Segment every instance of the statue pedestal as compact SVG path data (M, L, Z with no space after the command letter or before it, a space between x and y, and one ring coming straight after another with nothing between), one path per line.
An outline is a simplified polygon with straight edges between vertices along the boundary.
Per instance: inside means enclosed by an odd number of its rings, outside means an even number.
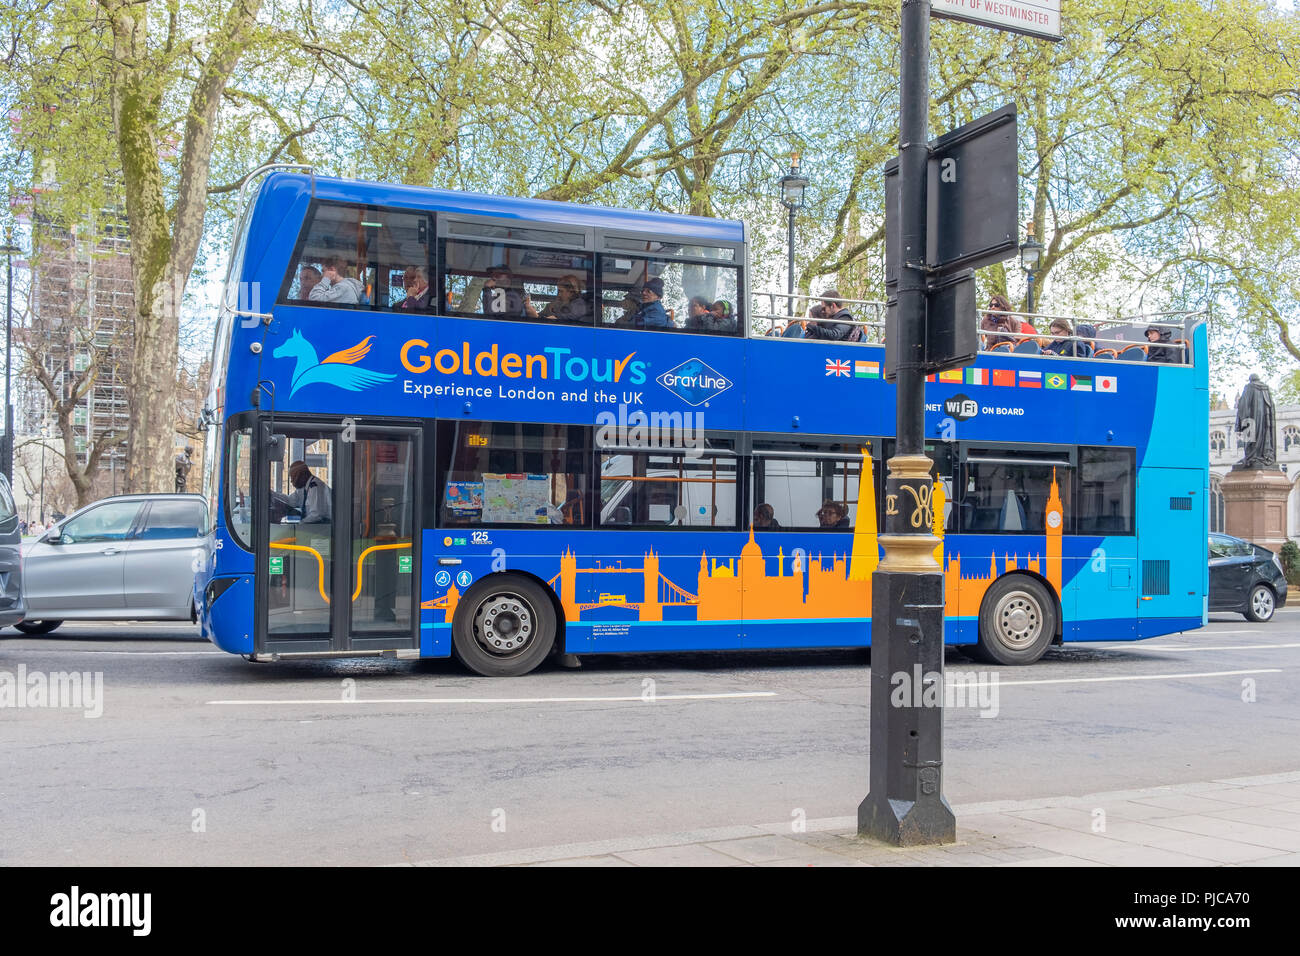
M1246 470L1230 472L1221 479L1220 485L1224 501L1225 533L1244 539L1278 553L1287 539L1287 500L1292 482L1279 470Z

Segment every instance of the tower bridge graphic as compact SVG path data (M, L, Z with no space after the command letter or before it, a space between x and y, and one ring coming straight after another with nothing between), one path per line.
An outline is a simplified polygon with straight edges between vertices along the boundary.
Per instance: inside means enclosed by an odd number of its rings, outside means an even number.
M737 559L710 557L706 550L700 552L693 592L661 572L661 551L645 550L641 568L612 565L579 568L577 554L569 547L561 555L559 572L546 581L559 597L567 621L627 619L598 616L606 608L635 612L638 622L663 622L665 609L693 607L697 621L865 618L871 615L871 578L880 561L875 496L860 499L850 552L811 555L799 548L787 554L781 545L774 556L765 555L752 527ZM1062 585L1061 521L1048 522L1043 551L1038 554L990 554L987 574L963 570L961 554L949 553L944 561L944 494L942 482L935 482L933 532L940 541L934 552L945 577L945 615L976 617L987 589L999 576L1013 570L1028 570L1048 581L1059 596ZM443 611L450 622L460 596L453 584L446 595L421 606ZM868 449L863 449L862 488L874 488L873 461ZM1061 514L1062 506L1055 471L1045 512ZM579 576L599 576L600 584L584 587L579 598ZM683 619L680 613L672 613L672 619Z

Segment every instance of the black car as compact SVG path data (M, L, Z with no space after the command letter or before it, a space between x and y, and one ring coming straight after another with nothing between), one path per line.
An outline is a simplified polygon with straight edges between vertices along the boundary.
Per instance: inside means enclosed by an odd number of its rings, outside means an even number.
M1221 534L1209 534L1209 611L1231 611L1241 613L1250 621L1265 622L1273 617L1276 607L1286 601L1287 585L1279 557L1267 549L1241 539Z

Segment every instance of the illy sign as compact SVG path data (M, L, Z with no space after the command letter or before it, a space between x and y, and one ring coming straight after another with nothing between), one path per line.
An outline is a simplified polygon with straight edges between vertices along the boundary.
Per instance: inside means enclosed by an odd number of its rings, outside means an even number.
M931 16L960 20L1004 30L1057 41L1062 39L1060 17L1062 0L931 0Z

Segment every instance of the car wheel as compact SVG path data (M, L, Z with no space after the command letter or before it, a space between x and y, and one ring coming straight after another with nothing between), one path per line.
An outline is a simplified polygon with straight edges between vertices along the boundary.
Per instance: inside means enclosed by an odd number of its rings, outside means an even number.
M531 671L546 659L553 646L556 632L555 612L549 596L543 588L529 579L513 575L501 575L487 580L458 603L452 626L453 648L455 655L467 668L482 676L520 676Z
M26 634L37 635L50 633L59 627L64 622L61 620L40 620L36 621L26 620L14 625L16 629Z
M1047 589L1038 580L1023 574L1012 574L999 579L987 592L982 603L979 620L979 639L975 649L977 656L987 662L1005 665L1032 664L1043 655L1055 635L1056 623L1055 603Z
M1249 595L1244 615L1251 622L1267 622L1273 617L1276 606L1276 598L1274 593L1268 585L1260 583L1254 586Z

